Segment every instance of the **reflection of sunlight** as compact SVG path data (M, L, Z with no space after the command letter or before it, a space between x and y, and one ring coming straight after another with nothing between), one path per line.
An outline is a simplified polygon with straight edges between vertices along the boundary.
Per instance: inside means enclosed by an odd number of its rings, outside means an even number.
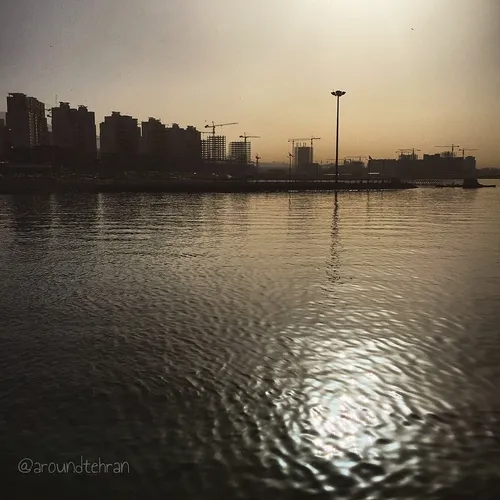
M313 447L313 453L322 458L332 458L346 451L359 454L359 448L357 443L356 436L361 427L355 415L349 407L346 396L342 396L337 404L337 408L331 409L319 406L312 409L309 417L314 435L311 440L311 444ZM335 445L328 441L333 438L336 442Z
M346 452L350 452L360 455L363 437L361 433L364 427L374 424L372 415L363 415L363 419L353 408L357 405L347 396L341 396L335 406L337 407L329 409L323 406L315 407L311 409L309 419L313 435L308 435L307 439L311 445L313 453L317 456L322 458L329 459L340 456ZM334 445L332 439L336 441Z

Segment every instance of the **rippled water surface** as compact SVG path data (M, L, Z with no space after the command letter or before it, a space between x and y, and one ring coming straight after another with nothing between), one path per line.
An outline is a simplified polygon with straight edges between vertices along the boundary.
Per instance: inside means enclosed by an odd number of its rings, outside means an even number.
M383 499L395 498L500 499L500 190L424 189L400 192L329 194L196 195L102 195L0 196L0 466L5 488L12 483L21 498L305 499L310 498ZM130 469L123 474L19 473L17 464L24 456L37 463L128 462Z

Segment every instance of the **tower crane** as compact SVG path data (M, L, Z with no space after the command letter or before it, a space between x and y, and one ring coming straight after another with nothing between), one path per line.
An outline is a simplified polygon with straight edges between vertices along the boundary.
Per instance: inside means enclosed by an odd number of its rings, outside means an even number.
M245 134L239 136L240 138L244 138L245 143L248 138L260 138L260 136L254 136L246 135L246 133L243 133Z
M407 148L403 149L399 149L395 152L399 153L400 156L405 155L411 154L413 159L416 159L415 152L419 152L421 151L420 149L410 148Z
M316 140L321 140L321 138L315 137L310 137L306 138L297 138L289 139L288 142L292 142L292 148L294 148L295 142L302 141L310 141L311 145L311 149L313 146L313 141Z
M463 148L458 150L462 152L462 158L465 158L465 152L468 151L477 151L477 149L475 148Z
M321 140L321 138L315 137L310 137L306 138L297 138L289 139L288 142L292 142L292 151L295 152L295 143L299 141L310 141L311 146L310 159L310 163L312 163L312 159L313 143L314 140Z
M315 137L311 137L310 140L311 145L310 156L310 162L312 165L313 161L313 141L316 140L321 140L321 138Z
M292 155L295 151L295 143L299 141L306 141L310 139L308 138L293 138L288 140L289 144L291 141L292 145Z
M215 124L212 120L212 124L211 125L209 124L205 125L205 128L211 128L212 130L212 135L215 136L215 128L217 127L221 127L231 125L235 125L239 123L235 122L219 124Z
M215 131L216 127L221 127L231 125L235 125L238 123L236 122L227 123L219 124L215 124L213 120L211 125L206 123L205 128L211 128L212 130L212 140L210 146L210 156L212 161L215 161Z
M259 160L262 158L257 154L256 153L255 160L255 171L257 182L259 179Z
M292 154L293 155L289 156L291 162L291 158L295 158L294 153L295 155L295 143L299 141L305 141L310 139L308 138L293 138L288 140L289 144L291 141L292 145Z
M255 136L247 135L246 133L242 133L244 134L239 136L239 137L244 139L244 144L245 156L244 160L245 164L248 163L247 152L247 139L250 138L260 138L260 136Z
M434 147L445 148L451 148L451 154L453 158L454 156L454 152L455 148L459 148L459 145L453 144L452 145L442 146L436 146Z

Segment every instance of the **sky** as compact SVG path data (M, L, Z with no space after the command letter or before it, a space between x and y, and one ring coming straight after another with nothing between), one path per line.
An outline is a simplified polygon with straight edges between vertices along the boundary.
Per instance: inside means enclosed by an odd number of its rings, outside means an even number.
M1 0L0 5L0 111L7 109L5 97L9 92L25 92L52 106L57 101L68 101L75 106L83 104L96 113L97 123L113 110L144 120L153 116L168 124L193 125L202 130L207 122L239 124L220 128L230 141L244 133L261 137L252 141L252 152L261 156L261 162L286 161L291 139L315 136L315 160L322 161L335 157L336 100L329 93L337 88L347 92L340 102L340 157L352 156L395 157L397 148L415 148L427 153L439 152L451 144L472 148L480 166L500 166L500 2L496 0L35 0Z

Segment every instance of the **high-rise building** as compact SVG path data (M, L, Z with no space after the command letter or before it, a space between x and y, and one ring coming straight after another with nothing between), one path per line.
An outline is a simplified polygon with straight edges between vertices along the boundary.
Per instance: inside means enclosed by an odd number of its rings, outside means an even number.
M59 148L70 150L75 153L89 157L95 157L97 149L96 140L96 136L95 115L84 106L80 106L76 109L70 108L69 103L61 102L59 108L52 108L52 144Z
M229 155L230 159L240 163L248 163L251 158L251 143L248 141L237 141L233 142L230 142L229 147Z
M218 135L209 135L208 138L202 141L202 149L203 159L214 161L220 161L226 159L226 137Z
M202 159L207 161L210 160L211 156L211 148L208 139L202 139L201 142L201 153Z
M148 121L141 124L142 131L141 140L141 153L151 157L159 158L163 158L166 156L167 148L167 131L166 126L156 119L150 117Z
M174 122L171 127L166 127L167 143L167 155L169 163L175 168L178 165L191 165L199 163L202 156L202 147L201 134L194 126L188 126L184 129Z
M101 155L118 155L123 156L139 154L140 148L140 131L137 119L127 115L122 115L118 112L113 111L111 115L105 117L104 122L100 123L100 149Z
M22 93L9 93L7 97L7 113L6 117L7 135L7 140L10 146L14 148L32 148L36 146L44 145L48 145L48 130L44 104L35 98Z
M295 165L298 169L302 169L307 167L311 165L312 161L312 147L300 146L295 148L295 155L294 153L295 161Z

